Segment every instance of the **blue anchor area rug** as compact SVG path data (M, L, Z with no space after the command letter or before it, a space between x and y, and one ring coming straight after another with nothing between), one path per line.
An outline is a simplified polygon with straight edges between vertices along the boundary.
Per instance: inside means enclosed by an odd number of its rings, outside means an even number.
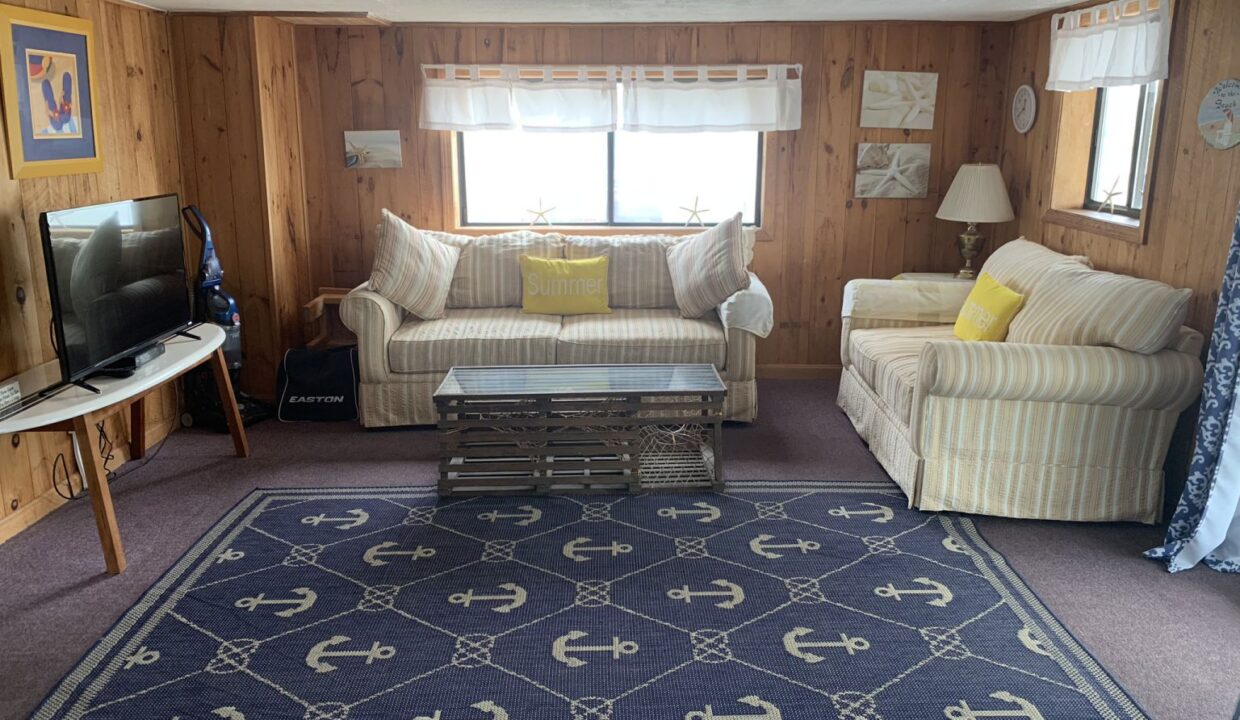
M964 518L911 511L895 489L747 483L724 493L439 499L432 488L256 491L222 519L117 624L43 702L36 718L395 720L816 720L1145 718L1143 713Z

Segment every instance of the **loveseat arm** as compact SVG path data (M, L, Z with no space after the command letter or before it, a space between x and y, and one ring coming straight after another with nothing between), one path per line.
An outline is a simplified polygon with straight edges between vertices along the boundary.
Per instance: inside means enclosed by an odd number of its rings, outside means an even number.
M369 289L369 284L365 283L351 290L340 305L340 316L342 323L357 335L361 382L369 383L385 382L391 375L388 347L390 341L404 319L404 310L383 296Z
M718 308L720 319L725 328L743 330L765 339L774 327L774 308L772 299L767 289L754 273L749 272L750 283L748 288L738 291L726 299Z
M950 324L954 323L972 287L972 283L871 279L853 279L845 285L841 317L841 358L844 368L851 365L849 354L849 333L860 329L911 327Z
M1107 347L1062 346L988 342L931 341L923 347L919 360L917 394L925 397L1046 402L1112 406L1134 409L1184 410L1198 395L1202 387L1203 370L1197 357L1171 350L1145 355Z

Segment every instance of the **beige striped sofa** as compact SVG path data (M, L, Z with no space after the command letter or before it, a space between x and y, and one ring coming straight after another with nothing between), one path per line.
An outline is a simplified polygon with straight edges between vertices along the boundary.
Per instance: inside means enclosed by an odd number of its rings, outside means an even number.
M1164 462L1178 416L1198 397L1202 380L1202 334L1182 326L1188 294L1160 284L1092 270L1085 257L1061 255L1021 238L999 247L982 269L1027 297L1004 342L964 342L955 338L952 325L971 285L915 281L854 280L847 285L842 315L842 375L837 401L881 464L906 493L911 507L1036 519L1158 522L1163 502Z
M750 285L701 318L683 318L678 311L665 251L679 239L673 236L651 235L590 237L521 231L482 237L423 231L427 235L461 250L451 283L445 318L421 320L363 284L350 292L341 305L341 319L358 337L360 369L360 417L365 427L433 424L438 421L431 395L452 366L618 363L712 363L719 371L729 391L724 409L727 420L750 422L756 417L755 353L757 339L769 333L774 319L768 292L752 272ZM523 255L576 259L608 255L610 314L567 316L522 313L519 259ZM746 231L746 264L752 259L752 231Z

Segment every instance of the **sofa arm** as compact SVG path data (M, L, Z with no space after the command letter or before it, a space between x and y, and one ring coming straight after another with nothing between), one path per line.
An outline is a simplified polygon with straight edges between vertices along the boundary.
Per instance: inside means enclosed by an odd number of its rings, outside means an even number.
M841 339L840 350L842 365L847 368L852 364L849 352L850 332L863 329L910 327L953 324L973 285L959 282L909 281L872 279L855 279L846 283L841 314Z
M357 335L361 382L383 382L389 379L391 372L388 349L389 342L404 319L404 310L383 296L370 290L367 282L348 293L340 305L340 316L342 323Z
M749 275L750 282L748 288L738 291L725 300L717 309L724 328L742 330L763 338L767 337L773 329L774 321L774 309L772 299L767 289L752 271Z
M1171 350L1145 355L1108 347L1058 346L989 342L931 341L923 347L919 360L917 393L921 396L1066 403L1182 411L1195 399L1201 390L1203 374L1200 362L1196 357Z

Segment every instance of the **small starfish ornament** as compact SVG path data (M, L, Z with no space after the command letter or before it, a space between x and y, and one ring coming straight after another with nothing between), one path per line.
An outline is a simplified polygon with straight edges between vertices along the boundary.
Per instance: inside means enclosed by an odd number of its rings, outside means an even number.
M1116 189L1120 178L1117 176L1110 189L1104 193L1105 197L1100 206L1103 210L1115 214L1115 198L1124 193ZM1110 210L1106 210L1109 205Z
M538 209L527 209L526 211L532 214L533 217L529 225L532 227L541 221L550 227L552 224L547 215L555 210L555 206L548 208L544 207L543 201L540 196L538 203Z
M684 226L687 227L696 220L698 225L704 225L704 221L702 217L702 213L709 212L709 208L699 208L699 197L696 195L692 207L680 206L681 209L689 213L689 217L686 221Z

